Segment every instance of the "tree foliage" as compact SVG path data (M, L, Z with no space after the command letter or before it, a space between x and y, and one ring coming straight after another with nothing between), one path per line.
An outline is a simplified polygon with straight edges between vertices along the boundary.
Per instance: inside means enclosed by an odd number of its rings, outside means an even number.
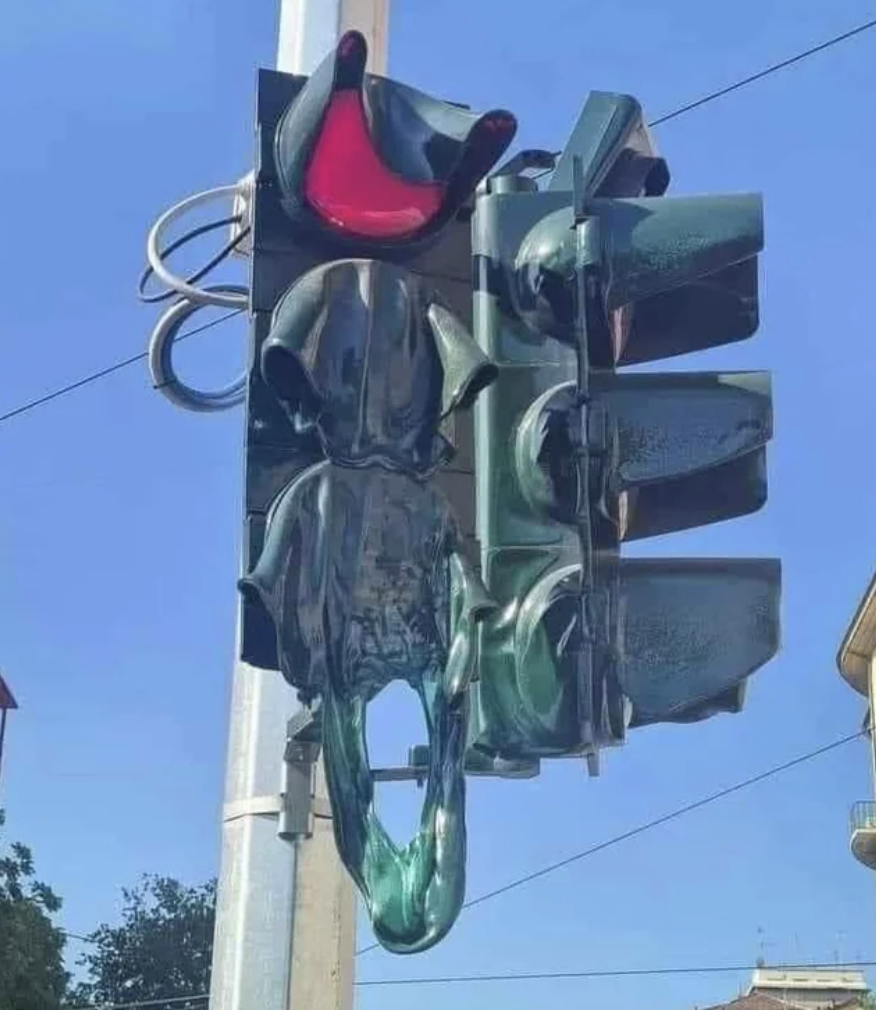
M102 925L90 935L91 947L78 963L87 969L88 978L71 992L70 1006L178 999L205 993L209 990L215 905L215 880L197 887L188 887L171 878L147 874L137 888L123 891L122 924L117 926ZM149 1010L204 1010L205 1000L193 999L185 1002L157 1003Z
M36 880L33 857L29 848L18 842L0 848L0 1010L58 1010L67 985L68 977L63 967L64 933L53 924L52 917L61 908L61 901L48 886ZM5 813L0 809L0 830L5 824Z

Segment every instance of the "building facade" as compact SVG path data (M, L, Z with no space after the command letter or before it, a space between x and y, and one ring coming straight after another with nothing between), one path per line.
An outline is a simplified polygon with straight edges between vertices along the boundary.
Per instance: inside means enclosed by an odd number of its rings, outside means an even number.
M748 995L770 997L783 1003L811 1010L825 1010L845 1006L858 1006L869 990L862 972L838 967L832 968L759 968L754 972Z
M850 686L864 697L867 703L864 725L869 741L873 779L876 784L876 753L873 730L874 712L873 700L876 695L876 577L875 575L844 637L837 660L840 673ZM871 799L854 804L851 814L851 849L856 858L867 867L876 870L876 802Z

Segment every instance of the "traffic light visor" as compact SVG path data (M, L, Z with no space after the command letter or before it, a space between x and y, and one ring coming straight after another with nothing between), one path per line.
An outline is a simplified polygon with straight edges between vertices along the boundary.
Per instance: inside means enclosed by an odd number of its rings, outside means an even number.
M275 140L275 160L286 212L298 223L312 226L333 236L374 243L379 248L431 235L456 214L511 142L517 125L512 114L498 109L480 116L390 80L365 74L367 47L361 33L349 31L299 92L280 120Z

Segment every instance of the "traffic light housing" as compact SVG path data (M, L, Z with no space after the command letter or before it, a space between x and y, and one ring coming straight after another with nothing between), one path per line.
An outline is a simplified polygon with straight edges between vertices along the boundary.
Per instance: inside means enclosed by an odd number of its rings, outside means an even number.
M309 79L262 69L259 73L256 118L256 161L252 221L251 309L253 324L253 354L249 380L246 459L247 571L254 565L263 547L266 514L279 492L298 472L322 458L316 431L295 429L265 382L258 361L277 306L302 276L320 265L340 259L371 258L403 265L412 274L426 279L442 303L466 328L471 326L470 208L475 185L509 146L517 126L512 115L500 109L480 116L392 81L365 74L365 41L358 32L348 32ZM329 179L321 175L314 199L313 158L326 143L345 167L364 150L379 177L388 175L413 187L432 186L441 191L436 213L411 234L376 234L337 220L330 208L351 197L344 178L335 179L343 192L333 195ZM474 542L473 422L468 409L443 418L442 429L458 451L434 478L449 499L469 541ZM246 661L268 669L279 669L274 630L258 603L245 598L241 635L241 656ZM375 191L362 187L347 206L361 215ZM376 200L384 198L378 177Z
M740 709L746 678L774 654L778 646L779 564L765 559L645 560L620 557L622 542L686 529L754 512L766 501L765 447L773 432L769 377L761 373L618 373L616 369L742 340L757 329L757 256L763 245L761 199L753 195L668 198L669 169L655 150L637 102L628 96L592 93L549 184L543 191L524 176L495 178L478 198L473 225L476 337L500 373L476 406L478 525L485 585L498 607L481 628L480 678L475 686L472 747L485 754L518 761L579 754L595 765L600 747L622 742L629 728L655 722L685 722Z

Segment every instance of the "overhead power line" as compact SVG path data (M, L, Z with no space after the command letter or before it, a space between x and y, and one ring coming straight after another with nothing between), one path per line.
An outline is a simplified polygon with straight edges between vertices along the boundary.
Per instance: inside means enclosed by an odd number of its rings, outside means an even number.
M404 978L398 979L358 980L354 984L364 988L512 982L559 980L574 980L602 978L643 977L706 974L727 974L755 971L760 965L737 965L676 967L644 969L554 971L519 973L512 972L506 973ZM828 960L805 964L771 965L773 969L780 971L803 971L822 968L827 964L837 968L856 969L875 967L875 961L859 961L837 966Z
M765 78L852 38L862 34L876 27L876 18L831 38L823 42L740 80L732 84L700 98L654 120L648 125L653 127L669 121Z
M767 770L637 826L558 861L520 877L506 884L468 901L462 906L463 910L470 909L571 865L593 855L695 811L837 749L864 735L867 731L863 729L799 756ZM374 943L357 951L357 956L379 948L380 944Z
M628 968L601 970L584 970L499 973L364 980L355 980L355 986L361 988L377 988L469 984L575 980L589 979L718 974L735 974L755 971L760 965L730 965L684 966L657 968ZM206 992L188 996L110 1004L89 1004L70 1007L65 1010L144 1010L155 1007L174 1006L189 1002L205 1001L210 997ZM822 968L827 964L839 969L862 969L876 967L876 961L855 961L835 966L830 958L816 962L770 965L775 970L791 972Z
M0 423L5 422L85 386L89 385L148 358L148 350L119 361L107 367L25 403L0 415ZM201 326L194 328L179 336L176 340L181 341L202 333L241 313L243 309L236 309L220 316Z
M649 126L653 127L667 122L752 84L781 70L789 67L876 27L876 19L873 19L749 76L680 107L650 122ZM7 421L85 386L89 385L145 359L147 355L143 352L87 376L0 415L0 423ZM183 339L219 323L237 313L231 313L179 338Z
M97 942L93 937L71 932L62 928L59 930L66 938L82 942L93 944Z
M523 876L470 900L463 905L463 910L470 909L548 875L593 855L729 796L833 751L865 735L869 731L865 728L770 768L762 772L642 824ZM65 936L89 943L95 943L93 937L74 934L62 929ZM381 947L377 942L356 951L356 957Z
M179 997L169 997L121 1003L79 1004L67 1006L62 1010L146 1010L150 1008L173 1006L181 1006L182 1004L206 1001L210 998L208 992L194 995Z

